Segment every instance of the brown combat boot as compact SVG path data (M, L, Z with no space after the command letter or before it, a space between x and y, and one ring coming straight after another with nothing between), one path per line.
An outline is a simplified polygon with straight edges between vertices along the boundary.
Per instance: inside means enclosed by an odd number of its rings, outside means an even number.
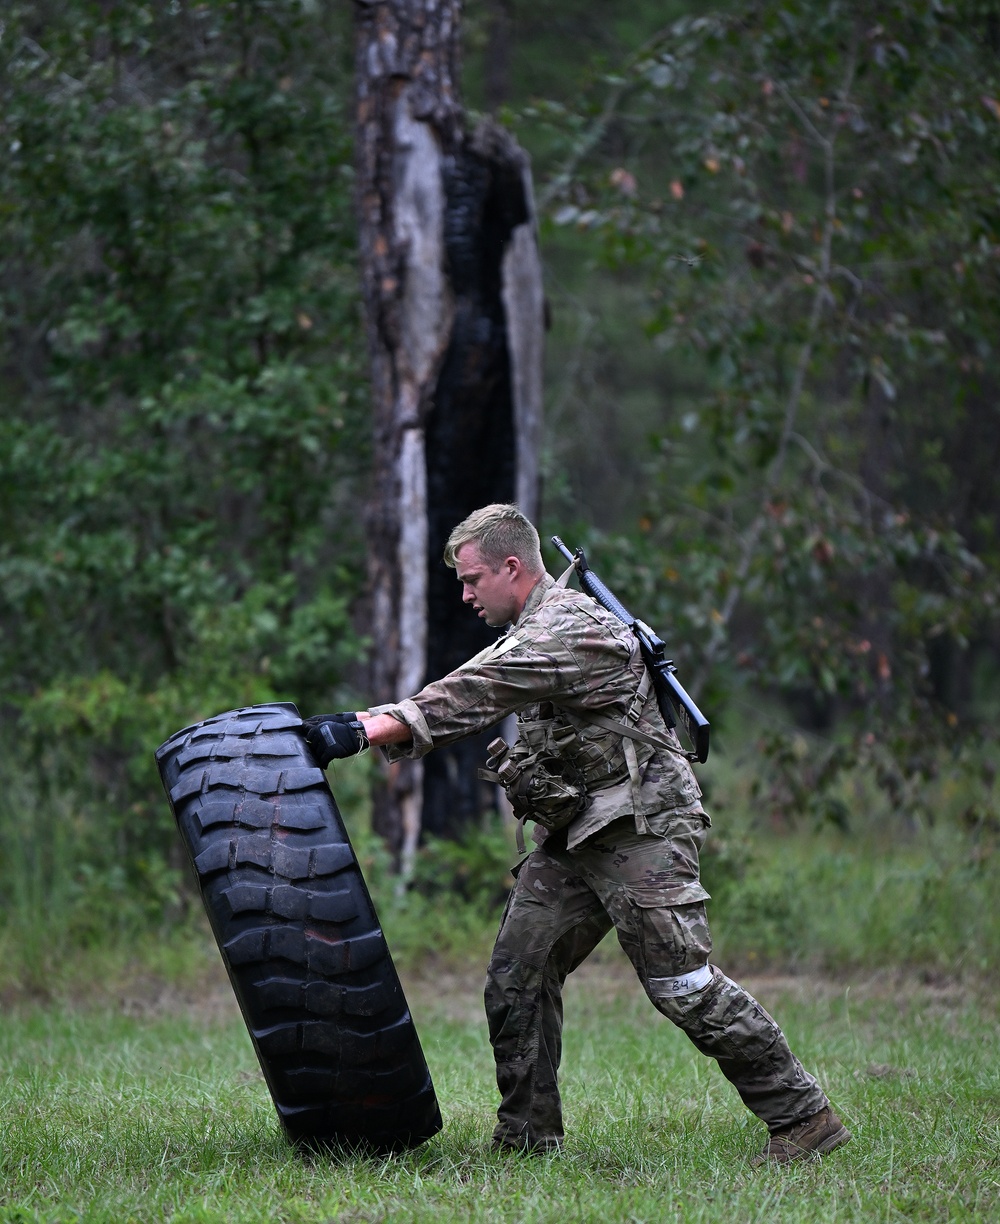
M765 1150L751 1161L752 1167L759 1167L770 1162L782 1164L806 1157L819 1157L849 1141L853 1137L830 1106L828 1106L816 1114L771 1134Z

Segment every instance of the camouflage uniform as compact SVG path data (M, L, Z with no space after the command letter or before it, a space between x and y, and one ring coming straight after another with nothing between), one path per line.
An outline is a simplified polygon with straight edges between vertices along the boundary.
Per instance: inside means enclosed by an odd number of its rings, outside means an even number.
M577 774L586 778L587 806L554 834L536 826L536 849L519 865L489 967L485 999L501 1097L495 1140L501 1144L547 1151L561 1146L563 1131L557 1075L561 1051L562 983L613 926L653 1005L686 1032L698 1049L714 1058L746 1104L773 1132L819 1112L829 1103L814 1078L801 1067L772 1017L744 990L707 962L712 946L703 902L709 897L699 881L699 852L711 822L701 806L701 792L673 731L666 730L654 694L646 692L644 665L632 632L588 597L561 587L546 574L533 589L516 624L498 642L410 699L373 709L406 722L413 742L386 750L391 758L421 756L433 748L485 729L516 710L521 733L549 727ZM638 744L589 722L590 714L605 715L667 742L670 748Z

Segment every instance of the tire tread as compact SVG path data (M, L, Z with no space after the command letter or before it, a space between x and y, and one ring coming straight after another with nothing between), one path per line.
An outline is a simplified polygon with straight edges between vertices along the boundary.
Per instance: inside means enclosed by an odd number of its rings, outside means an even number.
M441 1129L440 1113L420 1043L366 886L332 792L299 731L301 721L294 704L276 703L226 712L178 732L157 749L156 757L167 796L191 860L208 915L281 1122L291 1141L311 1147L335 1144L391 1150L416 1146Z

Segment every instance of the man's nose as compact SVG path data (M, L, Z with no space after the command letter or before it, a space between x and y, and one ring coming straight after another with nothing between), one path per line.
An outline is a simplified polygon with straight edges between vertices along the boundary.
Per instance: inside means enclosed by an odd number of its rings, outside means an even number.
M472 603L475 599L475 595L472 589L468 585L464 585L462 598L464 603Z

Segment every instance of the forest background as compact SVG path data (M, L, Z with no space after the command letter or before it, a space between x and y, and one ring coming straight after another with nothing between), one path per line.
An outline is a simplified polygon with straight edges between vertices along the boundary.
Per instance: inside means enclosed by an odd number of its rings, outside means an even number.
M470 115L493 111L532 154L550 317L541 530L587 546L593 564L626 603L659 629L715 727L713 756L700 775L717 828L705 869L730 957L832 968L889 961L940 973L987 972L1000 966L1000 923L989 901L999 829L996 792L998 349L1000 316L1000 7L994 2L860 4L774 0L706 15L685 4L483 1L465 13L465 92ZM152 750L176 728L235 705L290 698L306 713L365 704L364 500L371 447L352 193L352 49L349 7L296 0L89 4L11 3L0 38L0 635L3 811L0 815L0 933L9 988L35 992L82 947L189 932L199 909L153 763ZM349 762L332 780L399 952L462 946L495 921L513 853L500 817L423 846L412 882L401 891L366 824L366 766Z

